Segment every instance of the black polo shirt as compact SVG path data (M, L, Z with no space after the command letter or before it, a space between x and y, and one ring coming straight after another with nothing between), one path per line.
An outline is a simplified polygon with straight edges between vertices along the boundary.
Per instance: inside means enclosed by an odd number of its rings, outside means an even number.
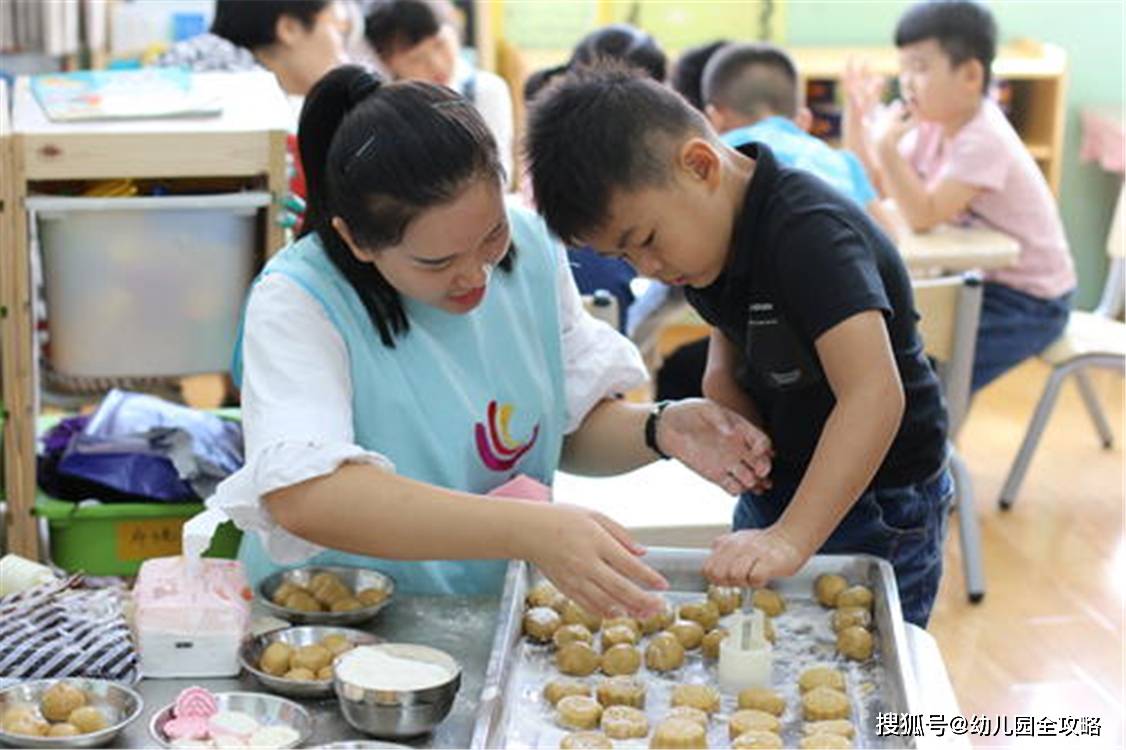
M738 150L757 162L736 223L726 271L708 288L687 290L687 299L708 323L722 331L744 355L735 376L758 406L775 449L774 476L795 481L803 476L835 400L819 361L813 342L822 334L855 314L874 309L883 312L907 403L900 428L872 483L876 487L898 487L921 481L939 471L945 459L947 419L939 383L923 351L909 277L896 248L863 209L811 173L778 165L767 146L753 142Z

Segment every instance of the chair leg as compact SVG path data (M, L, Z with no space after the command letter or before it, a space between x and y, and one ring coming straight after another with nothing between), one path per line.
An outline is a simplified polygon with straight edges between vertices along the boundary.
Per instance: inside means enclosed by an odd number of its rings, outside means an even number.
M1113 445L1114 436L1089 377L1088 373L1081 369L1075 372L1076 382L1083 401L1100 437L1104 449L1110 449Z
M1054 368L1048 379L1020 448L1002 488L999 503L1001 510L1009 510L1014 502L1042 433L1068 371Z
M958 518L964 577L967 594L970 602L976 604L981 602L986 592L982 555L979 521L973 497L972 479L962 457L956 452L952 455L951 464L955 488L955 508Z

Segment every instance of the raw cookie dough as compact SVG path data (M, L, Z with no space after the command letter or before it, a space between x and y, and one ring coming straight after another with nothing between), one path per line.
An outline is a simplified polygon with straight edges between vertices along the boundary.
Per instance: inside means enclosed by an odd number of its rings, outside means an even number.
M823 686L814 688L802 696L803 718L807 721L817 721L848 718L850 711L850 705L848 697L843 693L828 687Z
M716 660L719 656L720 643L728 636L728 631L724 628L716 628L707 633L702 640L701 647L703 655L706 659Z
M863 627L857 626L851 626L840 631L837 635L837 649L839 653L853 660L862 661L869 659L872 655L874 643L871 633Z
M869 610L865 607L851 607L838 608L833 614L831 618L832 629L837 632L852 626L858 626L866 628L870 626L872 622L872 618Z
M761 610L766 614L772 617L776 617L785 611L786 606L784 601L780 594L771 589L764 588L754 590L753 599L753 606Z
M698 622L705 631L713 629L718 622L721 614L717 603L710 600L705 600L683 605L679 608L678 616L682 620L688 620Z
M780 733L781 729L781 722L774 714L754 709L741 709L731 714L729 721L729 735L732 740L748 731L756 730Z
M549 607L535 607L526 611L523 618L523 631L530 639L541 643L545 643L551 640L554 634L562 626L562 619L556 611Z
M645 704L646 691L643 683L635 678L624 676L616 676L603 680L597 687L597 699L605 707L616 705L623 705L638 708L644 708Z
M617 705L605 709L602 714L601 723L602 730L609 738L618 739L644 738L648 733L649 723L645 713L639 709L627 706Z
M690 706L704 711L710 715L718 711L720 706L720 693L713 686L698 684L680 684L673 688L670 702L672 706Z
M697 622L690 620L679 620L670 625L666 631L674 635L685 650L692 650L699 647L703 640L705 632L704 628Z
M649 635L665 629L675 620L675 614L666 600L663 604L662 611L648 618L644 619L641 623L642 630L645 635Z
M564 674L576 676L586 676L594 672L600 666L601 660L599 656L590 645L582 642L573 642L559 649L556 653L556 663L558 670Z
M564 736L560 744L561 750L612 750L614 744L601 732L589 731L571 733Z
M838 595L848 587L848 581L843 577L836 574L822 574L815 579L814 587L815 595L819 603L825 607L831 608L836 606L836 599Z
M874 599L872 591L868 588L860 585L856 585L848 588L838 594L835 603L838 608L854 606L864 607L870 609Z
M666 750L697 749L707 749L706 730L696 722L684 719L666 719L656 726L648 747Z
M74 710L85 705L87 701L85 693L81 690L65 682L60 681L55 683L44 692L40 699L40 709L44 718L52 722L64 722Z
M578 680L566 678L562 678L550 681L544 687L543 694L546 700L554 707L563 698L572 695L580 695L589 696L591 691L589 686Z
M646 647L645 654L645 663L647 668L653 671L662 672L670 671L679 668L684 662L685 650L676 636L668 632L663 632L653 636Z
M635 631L626 625L615 625L611 627L607 627L604 622L601 640L603 651L606 651L615 646L623 644L630 646L636 645L640 639L639 631Z
M572 624L568 625L563 625L556 630L552 638L554 644L557 648L561 648L569 643L576 642L583 642L589 644L593 642L593 637L591 633L584 625L578 624Z
M580 695L573 695L562 698L556 705L556 722L564 728L581 730L592 729L598 726L603 710L601 705L591 697Z
M710 585L707 592L707 597L717 605L721 615L725 616L733 612L740 607L742 600L742 590L736 587L727 587Z
M844 691L846 684L844 673L832 667L820 665L803 671L799 677L798 684L801 693L805 693L817 687L824 686Z
M741 690L738 695L738 705L740 709L749 709L760 710L780 717L785 709L785 700L779 693L767 688L754 687Z
M528 593L526 597L526 603L529 608L544 607L549 607L558 611L563 609L567 599L554 585L547 581L542 581L533 587Z
M632 645L620 644L612 647L603 654L601 661L601 668L603 673L609 676L635 674L641 667L641 655L639 650Z
M571 600L567 600L563 607L561 614L562 618L564 624L581 624L585 626L593 633L597 632L601 627L602 619L600 616L590 613L575 602Z
M639 640L642 634L641 623L636 619L625 615L604 620L602 624L603 630L619 626L625 626L630 628L637 636Z
M104 714L99 709L92 706L84 706L74 710L67 718L67 722L79 729L80 733L86 734L102 730L108 727L109 723Z
M783 744L779 735L773 732L758 730L751 730L734 738L732 742L732 748L742 749L747 748L783 748Z
M696 722L706 730L709 725L709 716L705 711L689 706L673 706L666 717L668 719L684 719Z

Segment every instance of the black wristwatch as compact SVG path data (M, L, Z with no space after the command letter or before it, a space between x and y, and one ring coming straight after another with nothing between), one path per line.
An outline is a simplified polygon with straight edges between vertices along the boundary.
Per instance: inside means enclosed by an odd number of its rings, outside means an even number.
M647 417L644 428L644 435L645 445L663 459L670 459L671 457L662 450L658 444L657 439L657 430L661 415L665 408L669 406L673 401L665 400L654 404Z

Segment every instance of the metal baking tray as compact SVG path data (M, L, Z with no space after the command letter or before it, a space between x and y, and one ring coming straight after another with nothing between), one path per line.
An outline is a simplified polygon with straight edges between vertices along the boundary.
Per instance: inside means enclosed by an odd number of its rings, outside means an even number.
M776 632L772 686L788 700L781 734L786 747L796 747L800 740L802 723L797 679L802 670L818 664L830 664L845 672L856 734L854 748L913 748L911 737L876 735L877 713L921 713L893 571L888 562L869 555L825 555L812 558L796 575L770 584L786 600L787 610L773 620ZM514 560L509 566L496 632L471 743L471 748L556 748L567 731L555 725L552 706L542 697L543 684L559 675L554 666L552 646L529 643L521 634L526 591L542 578L525 563ZM837 655L830 620L831 612L815 602L812 582L823 573L841 574L852 584L865 584L874 592L875 655L861 664ZM673 606L702 599L708 584L700 572L709 550L697 549L651 548L644 560L667 578L671 588L664 594ZM647 684L646 712L651 728L667 714L672 686L682 682L704 682L718 687L715 662L705 662L698 649L689 652L684 667L664 676L650 672L643 666L636 676ZM713 716L708 734L708 747L730 747L727 718L737 708L735 696L724 694L720 712ZM615 748L648 748L647 739L613 740ZM602 676L597 672L584 680L596 686Z

